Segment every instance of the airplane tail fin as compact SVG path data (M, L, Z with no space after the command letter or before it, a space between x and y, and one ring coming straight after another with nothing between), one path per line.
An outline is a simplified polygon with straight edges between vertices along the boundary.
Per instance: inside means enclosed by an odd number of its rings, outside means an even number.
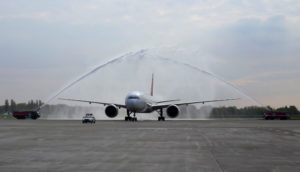
M154 74L152 72L152 80L151 87L151 91L150 95L153 96L154 82Z

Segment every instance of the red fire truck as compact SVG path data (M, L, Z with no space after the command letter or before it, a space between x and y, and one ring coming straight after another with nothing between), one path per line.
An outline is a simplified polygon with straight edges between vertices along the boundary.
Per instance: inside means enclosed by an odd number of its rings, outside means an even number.
M283 120L290 119L290 115L286 112L267 112L265 113L264 114L264 119L269 120L278 119Z
M38 112L36 111L15 111L14 110L13 115L16 119L23 119L30 118L34 120L38 119L40 116Z

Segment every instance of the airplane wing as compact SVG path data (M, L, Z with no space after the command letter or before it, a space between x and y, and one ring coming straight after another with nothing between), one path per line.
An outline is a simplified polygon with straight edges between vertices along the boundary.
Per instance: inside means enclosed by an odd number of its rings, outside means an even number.
M171 105L178 105L176 106L185 105L197 104L201 103L202 104L212 102L228 101L234 100L238 100L240 98L235 98L237 99L224 99L214 100L202 101L186 102L181 103L167 104L158 105L154 105L151 107L155 110L158 109L165 108Z
M161 104L159 103L164 103L176 101L180 101L180 99L175 99L173 100L167 100L161 101L157 101L154 103Z
M108 105L112 104L120 108L126 108L126 106L121 104L111 103L101 102L95 101L83 100L73 99L59 98L59 100L74 101L79 102L83 102L91 104L93 103L96 104L101 104L105 106Z

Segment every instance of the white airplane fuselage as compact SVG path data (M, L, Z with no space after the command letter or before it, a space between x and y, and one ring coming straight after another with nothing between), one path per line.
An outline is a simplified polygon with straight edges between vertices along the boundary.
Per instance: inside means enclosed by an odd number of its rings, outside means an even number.
M137 91L133 91L126 96L125 100L125 104L127 109L132 112L141 113L149 113L153 111L151 105L154 104L154 100L153 102L150 97L146 96L141 92Z

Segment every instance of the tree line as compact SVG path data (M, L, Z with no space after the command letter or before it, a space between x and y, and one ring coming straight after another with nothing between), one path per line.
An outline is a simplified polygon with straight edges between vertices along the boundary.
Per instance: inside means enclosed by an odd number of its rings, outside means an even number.
M272 111L273 112L286 112L293 116L294 115L300 115L300 113L297 108L296 106L288 106L277 108L271 108L269 105L267 108L263 107L252 106L246 107L238 108L234 106L230 106L232 107L217 107L213 108L210 114L211 117L217 117L215 118L222 117L260 117L266 112Z
M189 110L184 106L181 107L181 111L184 114L190 114L195 116L195 119L198 114L208 113L209 117L215 118L238 117L261 117L264 113L269 111L280 112L286 112L292 115L300 115L300 113L296 106L286 106L278 108L271 108L270 106L266 107L268 108L255 106L243 107L239 108L234 106L226 107L221 107L203 106L199 109L196 108L196 106L190 105L188 108ZM0 114L10 114L14 111L34 110L41 106L44 103L40 100L31 100L26 103L17 103L13 100L5 100L4 105L0 106ZM55 114L58 110L68 107L64 105L47 105L42 111L45 115L50 114ZM79 109L73 108L74 112ZM70 112L74 113L73 111L69 110Z
M3 106L0 106L0 114L8 113L7 114L14 112L12 111L19 111L32 110L36 109L42 105L43 104L41 100L31 100L26 103L16 103L12 98L10 101L7 99L6 99Z

